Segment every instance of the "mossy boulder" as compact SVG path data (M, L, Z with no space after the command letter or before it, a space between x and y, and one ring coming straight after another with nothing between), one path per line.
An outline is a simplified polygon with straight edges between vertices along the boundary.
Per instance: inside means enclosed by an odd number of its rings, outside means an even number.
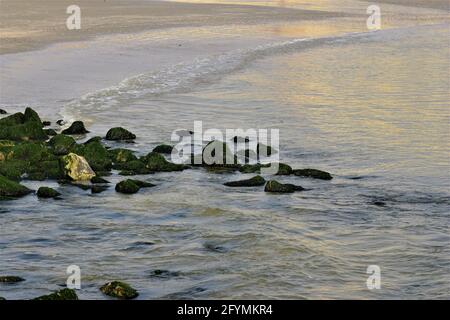
M24 186L1 175L0 176L0 199L3 198L16 198L24 196L29 194L33 191Z
M170 162L165 159L163 155L154 152L150 152L150 153L140 159L145 165L146 168L154 172L164 172L181 171L187 168L185 165L181 164L175 164Z
M125 129L121 127L117 127L109 130L106 135L106 140L117 141L129 140L133 140L136 139L136 135Z
M315 169L298 169L293 171L293 174L297 176L307 177L316 179L327 180L332 180L333 178L330 173L323 171Z
M50 129L44 129L44 131L47 135L48 136L56 136L57 134L57 133L54 129L48 128Z
M155 186L153 184L137 180L128 179L118 183L115 188L116 191L120 193L127 194L134 194L138 192L141 188L146 188Z
M33 299L34 300L78 300L78 297L74 289L64 288L64 289L60 290L48 295L44 295Z
M71 152L71 150L75 147L76 143L76 141L71 137L67 135L62 134L58 134L50 139L47 144L49 145L53 154L58 155L66 155Z
M261 168L270 166L270 164L261 164L257 163L259 164L246 164L240 167L239 171L242 173L261 173Z
M152 152L164 154L171 154L173 149L173 146L168 145L164 144L160 145L158 145L158 146L154 148Z
M25 279L21 277L17 276L0 276L0 283L7 283L9 284L21 282L26 280Z
M293 193L297 191L303 191L304 189L303 187L294 185L292 184L282 184L274 180L270 180L272 181L268 181L265 187L265 192L276 193Z
M3 139L18 141L23 141L36 140L45 141L48 137L42 127L42 123L38 115L35 111L30 108L27 108L24 114L20 113L16 113L7 117L0 119L0 140Z
M107 171L111 170L112 166L112 161L110 155L108 151L101 143L97 141L92 142L87 144L81 145L76 145L73 150L76 154L84 157L95 172L100 171Z
M62 134L71 135L79 135L89 133L88 129L87 131L84 124L82 121L76 121L72 123L70 127L62 131Z
M292 174L293 170L292 167L286 164L282 163L278 163L278 173L277 171L276 175L288 175Z
M37 192L37 196L40 198L58 198L61 194L55 190L51 188L47 187L40 187Z
M91 179L96 176L95 172L92 169L89 164L84 157L78 155L73 153L69 153L68 155L62 157L60 161L62 170L63 170L65 176L75 181L86 181Z
M137 160L137 157L135 156L133 151L127 149L119 148L118 149L114 149L108 150L109 155L111 160L115 163L124 163L132 161Z
M225 186L232 187L251 187L260 186L264 185L266 181L265 180L264 178L258 175L250 179L235 181L224 183Z
M121 170L121 175L133 175L148 174L153 173L153 171L147 168L144 162L139 160L134 160L124 163L116 163L113 167L114 169Z
M137 297L139 295L137 291L128 284L123 282L118 281L115 281L104 284L100 289L101 292L108 296L120 299L133 299Z

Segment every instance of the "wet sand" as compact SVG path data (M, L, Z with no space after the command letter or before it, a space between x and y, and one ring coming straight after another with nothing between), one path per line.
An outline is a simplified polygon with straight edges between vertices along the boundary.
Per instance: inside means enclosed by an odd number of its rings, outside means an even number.
M180 27L213 26L236 24L254 24L269 21L278 21L287 22L328 18L344 15L336 13L259 6L210 4L200 4L136 0L81 0L77 2L81 9L81 30L67 30L66 21L69 16L66 12L66 8L74 2L70 0L42 0L38 2L26 0L22 1L8 0L3 0L0 5L0 54L20 52L43 48L57 42L86 40L100 35L122 33L131 33L153 29Z

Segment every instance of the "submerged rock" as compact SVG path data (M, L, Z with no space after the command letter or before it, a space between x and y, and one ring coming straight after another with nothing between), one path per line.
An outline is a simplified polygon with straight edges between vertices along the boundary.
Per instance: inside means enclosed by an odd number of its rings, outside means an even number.
M261 168L270 166L270 164L246 164L242 166L241 166L239 170L242 173L261 173Z
M8 114L7 113L5 110L1 109L0 110L0 115Z
M90 180L97 175L95 173L92 169L89 164L84 157L78 155L73 153L69 153L69 154L61 158L61 167L63 168L64 174L74 181L81 181Z
M78 300L78 297L74 289L65 288L65 289L60 290L48 295L44 295L33 299L34 300Z
M115 127L117 128L113 128L108 131L106 136L106 140L120 141L123 140L132 140L136 139L136 135L125 129L120 127Z
M278 163L279 167L278 171L276 175L290 175L293 171L292 167L289 166L289 165L282 163Z
M58 198L61 194L55 190L51 188L47 187L40 187L37 192L37 196L40 198Z
M165 159L163 155L153 152L148 153L145 157L141 157L140 161L144 163L146 168L154 172L164 172L181 171L187 168L185 165L181 164L175 164L170 162Z
M133 299L137 297L139 295L137 291L128 284L123 282L118 281L115 281L107 283L100 288L100 291L106 295L120 299Z
M96 184L106 184L110 183L110 182L100 177L96 176L91 179L91 183Z
M115 188L116 191L120 193L127 194L134 194L138 192L141 188L154 187L155 185L145 182L137 180L128 179L118 183Z
M303 191L304 189L303 187L294 185L292 184L282 184L274 180L268 181L265 187L265 192L278 193L292 193L298 191Z
M70 127L62 131L62 134L72 135L85 134L90 132L87 130L86 129L83 122L81 121L76 121L72 123Z
M91 193L93 194L97 194L102 193L102 192L107 190L109 188L108 186L94 185L92 186L91 187Z
M245 180L235 181L224 183L225 186L234 187L248 187L261 186L265 184L265 179L258 175L250 179Z
M173 149L173 146L162 144L164 145L158 145L158 146L154 148L152 152L166 154L171 154Z
M298 169L293 171L293 174L297 176L307 177L324 180L329 180L333 179L333 178L330 173L323 171L315 169Z
M21 277L15 276L0 276L0 283L16 283L20 282L25 281L25 279Z
M33 191L22 185L18 183L8 179L0 174L0 198L5 197L9 198L10 197L15 198L24 196L29 194L33 192Z
M150 272L150 277L165 279L176 277L180 276L179 272L174 271L164 270L157 269Z

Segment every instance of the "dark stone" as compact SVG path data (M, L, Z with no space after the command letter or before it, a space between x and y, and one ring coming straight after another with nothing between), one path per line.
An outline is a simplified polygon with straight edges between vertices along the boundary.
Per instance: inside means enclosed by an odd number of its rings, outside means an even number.
M102 141L102 137L98 136L94 136L96 137L93 137L88 140L83 144L86 145L87 145L91 143L96 142L100 143Z
M110 183L110 182L100 177L96 176L91 179L91 183L96 184L106 184Z
M233 142L236 143L246 143L250 142L250 139L247 137L242 137L236 136L233 138Z
M250 187L261 186L265 184L265 179L258 175L250 179L245 180L235 181L224 183L225 186L234 187Z
M256 173L260 174L261 172L261 168L270 166L270 164L246 164L241 167L240 167L239 171L242 173Z
M387 206L386 205L386 203L382 201L373 201L372 204L376 206L383 207Z
M155 185L151 183L146 182L138 180L130 180L132 181L141 188L147 188L154 187Z
M176 164L169 162L165 159L163 155L162 155L158 153L152 152L143 157L141 157L140 161L142 161L145 165L146 169L150 170L154 172L164 172L181 171L187 168L185 165L181 164Z
M303 191L304 189L303 187L294 185L292 184L282 184L274 180L268 181L265 187L265 192L278 193L292 193L298 191Z
M78 300L78 297L74 289L65 288L65 289L60 290L48 295L44 295L36 298L32 300Z
M90 132L87 130L86 129L83 122L81 121L76 121L72 123L72 124L69 128L62 131L62 134L72 135L85 134Z
M49 121L43 121L42 123L44 127L50 126L51 124L51 122Z
M37 192L37 196L40 198L58 198L61 194L53 189L52 188L44 187L40 187Z
M44 133L45 132L47 136L56 136L57 134L57 132L53 129L49 128L51 129L44 129Z
M5 177L1 175L0 176L0 200L2 197L11 198L15 198L24 196L29 194L33 191L26 187Z
M126 163L128 162L137 160L137 157L135 156L133 151L127 149L117 148L119 149L114 149L108 150L111 160L115 163Z
M293 172L292 168L288 165L283 163L279 163L279 167L278 171L276 175L289 175Z
M62 134L58 134L50 139L48 143L48 144L51 148L53 154L56 155L66 155L72 151L76 144L76 141L72 137Z
M170 278L177 277L180 275L179 272L177 272L166 270L162 270L158 269L150 272L150 277L157 278L166 279Z
M162 144L164 145L160 145L154 148L152 152L166 154L171 154L173 149L173 146Z
M59 120L57 120L56 123L60 126L62 126L66 124L66 121L65 121L61 119Z
M317 179L325 180L329 180L333 179L333 178L330 173L315 169L298 169L293 171L293 174L297 176L307 177Z
M33 140L44 141L48 139L48 137L42 128L42 123L38 115L31 109L27 107L25 114L19 113L14 114L4 118L0 119L0 140L26 141Z
M120 127L115 127L117 128L113 128L108 131L106 136L106 140L118 141L127 140L132 140L136 139L136 135L125 129Z
M139 185L137 185L134 181L134 180L129 179L120 182L116 185L115 190L120 193L127 194L132 194L137 193L140 189Z
M108 188L108 186L104 186L94 185L92 186L91 187L91 193L93 194L97 194L102 193L102 192L107 190Z
M8 114L7 113L5 110L1 109L0 110L0 115Z
M41 127L42 129L43 124L37 112L30 108L26 108L24 114L23 122L25 123L28 122L33 122L38 123Z
M21 277L15 276L0 276L0 283L9 283L9 284L21 282L26 280Z
M139 295L137 291L128 284L123 282L118 281L115 281L107 283L100 288L100 291L106 295L120 299L133 299L137 297Z

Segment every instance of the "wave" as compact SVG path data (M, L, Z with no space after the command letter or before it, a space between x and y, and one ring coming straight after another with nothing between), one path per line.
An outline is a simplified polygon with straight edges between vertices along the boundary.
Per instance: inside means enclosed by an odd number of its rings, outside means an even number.
M63 107L62 114L70 114L70 110L87 108L90 112L103 110L129 104L136 99L147 99L165 94L188 92L204 84L209 84L226 75L244 68L253 62L269 56L295 52L317 46L334 44L335 45L344 44L357 40L375 40L380 36L384 36L389 32L398 31L402 28L396 29L354 33L349 33L339 36L315 38L303 38L260 45L250 49L240 49L209 57L196 59L192 62L176 64L159 70L155 72L144 73L127 78L117 85L87 94L78 99L69 102Z

